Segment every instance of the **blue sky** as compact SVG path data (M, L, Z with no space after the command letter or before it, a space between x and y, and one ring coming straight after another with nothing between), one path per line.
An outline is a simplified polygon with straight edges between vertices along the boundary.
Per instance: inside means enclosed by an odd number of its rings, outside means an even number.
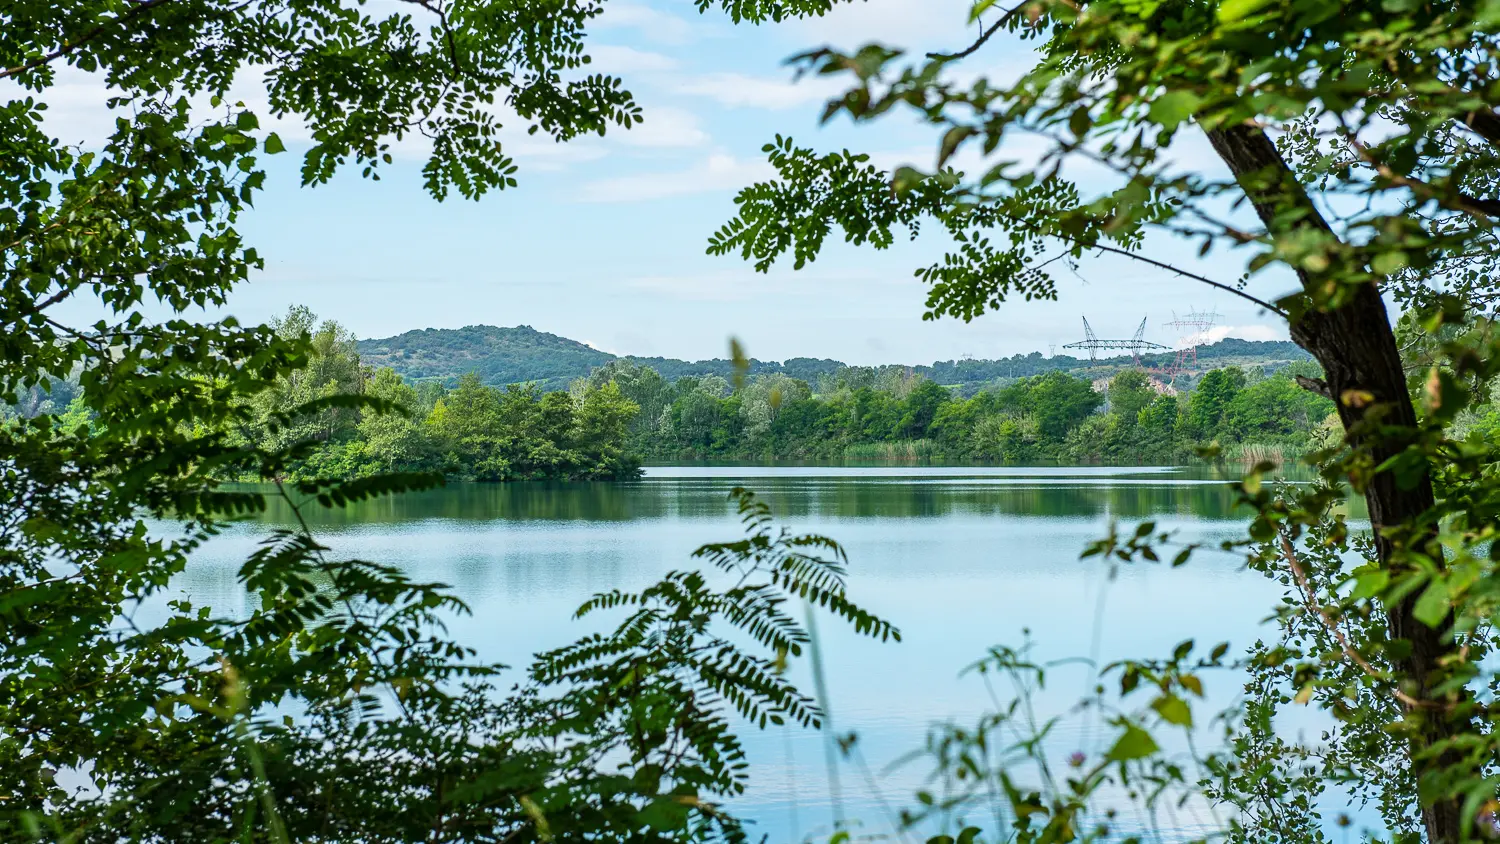
M879 252L836 245L801 273L786 267L761 276L739 259L705 256L707 237L732 215L736 190L768 175L759 149L779 132L828 150L845 147L873 153L879 162L931 165L936 137L903 117L864 127L817 126L828 84L794 83L785 58L828 42L849 47L872 40L913 49L951 48L971 40L965 0L870 0L842 7L825 19L756 27L734 26L718 11L700 15L689 0L611 0L588 40L597 68L622 76L645 110L646 123L637 129L558 145L519 133L505 143L520 166L520 186L474 203L455 198L440 204L423 194L419 183L420 150L413 150L375 183L349 173L316 190L296 187L296 129L282 132L293 154L275 158L269 186L242 230L267 259L266 270L236 294L228 310L247 322L268 320L296 302L343 323L361 337L381 337L416 328L528 324L614 353L692 358L722 356L732 334L757 358L830 357L854 363L923 363L968 355L985 358L1041 351L1082 338L1079 316L1087 316L1100 335L1129 335L1144 315L1150 321L1147 338L1171 345L1178 339L1162 325L1176 311L1217 307L1225 333L1259 340L1285 336L1283 328L1252 305L1140 264L1107 258L1087 259L1076 274L1061 270L1059 303L1018 302L968 324L953 319L923 322L925 287L911 272L940 256L943 243L925 240ZM86 81L60 88L53 118L68 131L86 134L94 110ZM1198 265L1206 274L1231 283L1243 267L1236 257L1197 262L1188 245L1154 241L1151 254ZM1003 74L1028 58L1022 44L994 42L975 69ZM1201 149L1187 149L1187 159L1215 164Z

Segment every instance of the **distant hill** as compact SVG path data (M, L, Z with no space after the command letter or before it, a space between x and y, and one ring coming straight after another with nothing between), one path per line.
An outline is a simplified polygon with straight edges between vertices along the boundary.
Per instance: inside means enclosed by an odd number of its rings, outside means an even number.
M391 367L406 378L416 380L434 379L449 382L468 372L476 372L485 383L496 385L533 381L556 390L617 357L570 339L522 325L512 328L478 325L455 329L422 329L387 338L359 341L362 361L374 367ZM1025 377L1059 369L1090 378L1105 376L1134 363L1128 355L1094 361L1063 355L1047 357L1035 352L996 360L941 361L909 368L942 384L970 390L998 380ZM1250 341L1230 338L1198 349L1200 369L1232 365L1278 368L1289 362L1310 359L1306 353L1290 341ZM657 357L630 357L633 361L653 367L668 379L715 374L728 378L732 373L732 363L725 359L689 361ZM782 362L751 360L750 374L782 373L812 382L845 366L832 359L794 358ZM1169 364L1175 359L1175 352L1142 358L1147 365Z
M457 329L421 329L382 339L360 341L358 345L362 361L371 366L392 368L405 378L416 380L431 379L451 381L468 372L476 372L486 384L497 385L533 381L541 382L550 388L558 388L608 362L616 357L581 343L523 325L512 328L475 325Z

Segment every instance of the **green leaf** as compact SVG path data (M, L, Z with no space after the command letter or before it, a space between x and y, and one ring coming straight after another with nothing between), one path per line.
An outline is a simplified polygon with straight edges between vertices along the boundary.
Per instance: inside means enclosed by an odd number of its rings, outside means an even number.
M1126 723L1124 731L1111 749L1106 753L1107 758L1113 761L1124 762L1144 758L1159 751L1159 747L1150 734L1136 725Z
M1378 253L1372 260L1372 268L1377 273L1383 275L1391 275L1406 267L1410 260L1404 251L1392 251Z
M264 149L267 154L276 154L285 151L285 146L277 133L273 132L266 137L264 144Z
M729 342L729 347L732 370L732 380L736 390L742 389L751 364L743 345L737 337L730 337Z
M1190 707L1185 701L1174 695L1165 695L1155 700L1151 705L1164 721L1178 726L1191 727L1193 722Z
M1449 609L1449 596L1447 587L1445 582L1441 580L1433 580L1428 587L1417 600L1413 608L1413 614L1416 619L1430 627L1437 627L1441 624Z
M1093 124L1092 116L1087 106L1080 106L1073 111L1068 120L1069 128L1076 138L1082 139L1088 132Z
M971 9L969 15L969 22L972 23L978 20L981 15L996 4L997 0L977 0Z
M1174 90L1166 93L1156 99L1151 105L1149 112L1150 119L1169 130L1174 130L1183 122L1191 118L1202 102L1201 98L1192 92L1184 90Z
M969 126L955 126L948 130L943 137L938 158L938 167L942 168L957 150L964 140L975 134L977 130Z
M919 185L926 180L926 174L909 166L901 166L895 170L892 180L892 188L899 194L906 193Z
M1216 17L1220 23L1234 23L1252 15L1271 3L1273 0L1223 0L1216 11Z
M668 832L685 828L689 809L678 799L671 797L663 797L654 801L641 810L637 817L638 821L659 832Z
M1386 571L1376 569L1360 575L1356 578L1355 587L1351 593L1351 599L1362 600L1374 597L1382 593L1390 583L1390 574Z

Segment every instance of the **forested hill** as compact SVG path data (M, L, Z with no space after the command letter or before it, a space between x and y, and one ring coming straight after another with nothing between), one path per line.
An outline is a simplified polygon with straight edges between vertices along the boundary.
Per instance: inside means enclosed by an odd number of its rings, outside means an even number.
M585 376L595 368L615 359L614 355L594 349L582 343L522 325L510 329L481 324L457 329L421 329L382 339L360 341L358 347L362 362L377 368L388 366L408 380L436 379L450 382L469 372L476 372L484 383L497 386L528 381L544 382L550 389L564 386L574 378Z
M387 367L412 380L435 379L451 383L464 373L476 372L485 384L497 385L533 381L556 390L617 357L568 338L521 326L511 328L477 325L456 329L422 329L387 338L359 341L362 362L375 367ZM1132 363L1128 356L1091 361L1064 355L1047 356L1037 352L995 360L958 360L911 367L943 385L973 387L1000 379L1025 377L1057 370L1092 376L1106 376ZM1307 354L1288 341L1250 341L1230 338L1199 348L1198 358L1202 369L1231 365L1276 368L1290 361L1309 359ZM650 366L669 380L711 374L730 377L733 365L726 359L687 361L657 357L631 357L636 362ZM813 383L845 365L831 359L793 358L783 362L751 360L750 374L782 373ZM1172 362L1174 353L1142 358L1151 366Z

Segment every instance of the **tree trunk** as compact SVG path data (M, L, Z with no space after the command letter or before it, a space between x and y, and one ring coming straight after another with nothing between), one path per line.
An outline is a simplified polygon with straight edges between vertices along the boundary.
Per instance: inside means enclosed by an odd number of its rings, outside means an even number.
M1386 425L1415 427L1416 414L1407 389L1398 349L1382 297L1373 282L1359 285L1351 301L1331 311L1310 310L1291 321L1290 337L1317 359L1325 371L1326 382L1346 432L1351 432L1356 443L1369 448L1377 465L1400 450L1400 445L1355 427L1375 412ZM1206 132L1214 148L1233 173L1268 228L1287 225L1287 211L1301 214L1292 225L1314 227L1333 233L1273 144L1258 127L1238 125ZM1432 699L1429 690L1444 672L1440 661L1453 647L1443 641L1448 630L1431 628L1414 618L1415 593L1386 608L1390 637L1411 642L1411 653L1396 666L1417 688L1411 696L1423 701ZM1436 502L1430 478L1424 470L1419 482L1404 490L1389 471L1370 477L1365 493L1380 564L1390 565L1394 548L1381 529L1418 521ZM1428 843L1440 844L1459 841L1461 800L1444 799L1422 807ZM1411 749L1413 755L1464 728L1437 710L1415 711L1408 707L1407 718L1417 727ZM1413 763L1416 774L1446 767L1447 758ZM1317 280L1305 270L1297 271L1305 290L1312 291Z

